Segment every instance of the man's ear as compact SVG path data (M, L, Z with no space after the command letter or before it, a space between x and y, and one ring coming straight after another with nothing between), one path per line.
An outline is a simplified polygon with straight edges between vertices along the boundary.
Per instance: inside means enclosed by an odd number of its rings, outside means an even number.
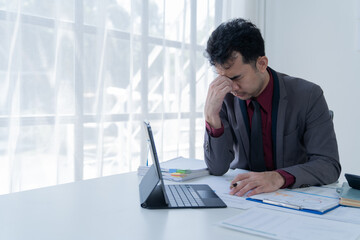
M266 56L262 56L258 58L256 62L256 66L257 70L263 73L266 71L268 64L268 58Z

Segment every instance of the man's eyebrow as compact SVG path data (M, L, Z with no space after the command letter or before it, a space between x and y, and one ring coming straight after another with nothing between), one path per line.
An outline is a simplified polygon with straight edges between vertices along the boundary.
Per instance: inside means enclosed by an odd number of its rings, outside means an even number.
M230 81L231 80L233 80L241 76L242 75L237 75L235 76L230 78L229 76Z

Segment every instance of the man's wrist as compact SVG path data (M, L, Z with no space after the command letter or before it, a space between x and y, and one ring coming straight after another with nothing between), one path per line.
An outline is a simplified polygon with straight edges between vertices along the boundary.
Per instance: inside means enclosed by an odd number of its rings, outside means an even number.
M277 171L274 172L278 175L278 184L279 188L281 188L285 185L286 181L285 177L280 173Z
M221 122L221 127L216 129L210 126L210 124L206 121L205 120L206 126L207 131L211 137L215 137L216 138L221 136L224 132L224 127L222 123Z
M220 117L218 116L216 117L206 117L205 120L210 127L214 129L220 129L222 127L222 123Z
M281 169L276 169L278 170L275 170L284 180L285 181L283 185L281 186L282 190L284 188L286 188L294 184L295 180L295 177L291 174Z

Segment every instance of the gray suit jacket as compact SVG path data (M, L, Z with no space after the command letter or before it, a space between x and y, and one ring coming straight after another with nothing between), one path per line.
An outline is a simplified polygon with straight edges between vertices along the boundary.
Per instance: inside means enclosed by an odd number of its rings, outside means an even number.
M337 143L332 119L329 114L329 110L321 88L317 85L302 79L291 77L271 70L274 81L274 91L272 113L272 131L274 162L276 169L282 169L293 175L296 179L293 188L317 185L329 184L335 182L339 177L341 170L339 159ZM224 129L224 134L217 138L211 137L205 130L204 148L205 160L211 174L222 175L227 172L229 168L249 169L249 138L247 112L243 109L246 103L229 93L225 97L220 114Z

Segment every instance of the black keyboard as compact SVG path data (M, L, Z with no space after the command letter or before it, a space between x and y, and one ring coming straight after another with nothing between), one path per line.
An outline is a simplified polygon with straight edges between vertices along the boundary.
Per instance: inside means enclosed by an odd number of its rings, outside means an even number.
M203 202L196 192L195 191L190 185L165 185L166 189L166 192L171 206L185 207L200 206L205 206Z

